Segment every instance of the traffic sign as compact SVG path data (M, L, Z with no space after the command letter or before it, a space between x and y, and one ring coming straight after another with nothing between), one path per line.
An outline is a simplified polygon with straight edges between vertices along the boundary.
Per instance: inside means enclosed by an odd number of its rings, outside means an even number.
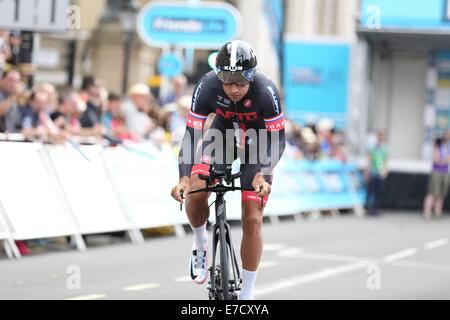
M166 54L164 55L160 58L158 67L159 67L160 74L167 77L173 77L179 75L182 71L182 62L180 58L176 55L171 53L170 54Z
M241 18L239 12L232 6L226 3L202 2L198 5L174 3L165 3L151 3L144 7L140 12L137 21L137 31L143 41L152 46L165 47L168 45L174 45L200 48L218 48L224 43L233 39L239 36L241 27Z

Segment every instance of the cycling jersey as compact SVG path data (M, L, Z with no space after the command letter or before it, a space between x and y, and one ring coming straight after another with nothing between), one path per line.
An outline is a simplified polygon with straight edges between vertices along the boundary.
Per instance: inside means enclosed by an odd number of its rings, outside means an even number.
M284 117L278 91L272 80L263 73L259 71L250 85L249 91L241 100L235 103L228 98L223 89L223 85L212 70L202 77L194 90L190 112L187 117L186 131L181 144L179 163L179 171L180 177L201 173L207 168L205 164L221 165L231 163L237 156L241 158L241 186L250 188L254 173L264 170L266 181L271 182L270 172L279 160L285 148ZM203 136L203 130L206 119L210 113L215 113L215 117L207 133ZM197 145L200 138L204 138L201 147L197 149ZM227 156L230 152L234 154L231 158ZM224 156L218 157L219 150ZM272 148L273 140L277 144ZM222 133L218 138L217 132ZM230 137L230 130L232 139L225 139ZM215 143L216 148L210 146ZM244 154L242 158L238 154Z

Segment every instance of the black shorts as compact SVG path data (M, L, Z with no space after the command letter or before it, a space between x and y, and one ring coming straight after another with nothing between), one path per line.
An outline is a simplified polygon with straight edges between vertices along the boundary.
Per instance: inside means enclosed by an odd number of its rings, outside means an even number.
M248 160L255 158L248 150L238 149L236 138L225 140L218 135L220 132L224 138L227 134L225 128L219 119L215 118L210 128L205 134L201 147L197 150L195 158L195 163L191 171L191 175L199 174L208 175L209 171L210 165L214 166L218 170L225 171L227 165L231 165L238 157L241 161L240 170L241 174L240 179L240 185L244 188L253 188L252 184L254 176L259 172L261 166L257 163L252 163ZM260 202L261 198L251 191L242 191L242 201L256 201ZM265 180L272 185L273 175L264 175ZM264 204L268 201L268 195L264 199ZM217 139L223 139L218 143ZM230 137L230 130L229 133L228 137Z

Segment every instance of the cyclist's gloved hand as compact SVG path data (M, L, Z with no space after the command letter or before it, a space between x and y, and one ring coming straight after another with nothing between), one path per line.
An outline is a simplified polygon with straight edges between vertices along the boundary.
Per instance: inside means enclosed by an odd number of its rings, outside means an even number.
M263 197L269 195L271 191L271 187L269 183L265 181L263 174L261 172L257 172L259 173L256 173L254 178L252 182L252 185L255 190L255 192L258 196Z
M178 184L176 186L172 188L171 192L171 196L177 201L181 203L183 203L186 198L186 197L190 190L189 187L189 177L181 177Z

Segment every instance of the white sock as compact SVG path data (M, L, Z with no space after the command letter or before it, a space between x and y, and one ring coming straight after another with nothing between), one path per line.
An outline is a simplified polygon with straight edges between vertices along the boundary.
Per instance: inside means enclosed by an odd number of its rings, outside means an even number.
M191 226L192 230L193 230L194 236L195 249L203 251L205 247L208 243L208 236L206 228L206 221L205 224L199 227L195 228Z
M242 287L239 295L239 299L242 300L252 300L254 299L253 295L253 291L257 274L257 271L250 271L243 269L242 272Z

